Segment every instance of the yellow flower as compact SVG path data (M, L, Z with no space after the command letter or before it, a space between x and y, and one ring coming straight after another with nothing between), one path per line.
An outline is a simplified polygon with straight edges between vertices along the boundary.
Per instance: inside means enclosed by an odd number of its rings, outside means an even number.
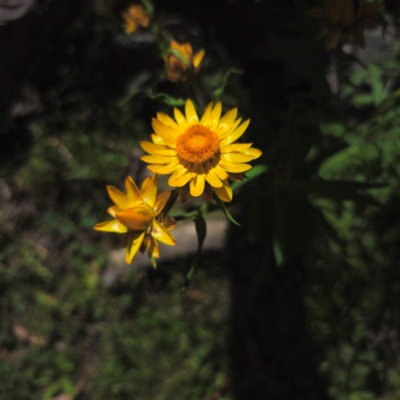
M185 81L199 71L205 53L202 50L194 54L190 43L179 43L172 39L168 54L164 58L166 65L167 76L168 80L175 82L178 81Z
M174 108L175 120L163 113L158 113L157 118L153 118L152 125L155 132L152 136L153 143L145 141L140 143L143 150L150 154L140 158L144 161L151 164L147 168L157 174L172 174L169 179L168 184L173 187L178 187L181 200L185 202L190 194L195 197L202 195L210 203L214 191L221 200L229 203L232 199L232 192L228 180L243 180L243 172L250 170L252 166L247 163L257 158L262 154L260 150L251 147L252 143L233 143L243 135L251 120L247 120L241 124L241 118L237 119L237 108L230 110L221 118L222 105L220 101L213 107L212 102L207 106L201 119L199 119L192 102L188 99L185 106L186 118L178 109Z
M140 190L130 176L125 179L125 183L126 195L113 186L107 186L108 194L115 205L110 207L107 211L114 219L105 222L99 223L94 226L94 230L101 231L112 232L124 234L124 247L126 247L126 262L130 263L140 249L143 252L147 247L149 254L157 258L159 257L159 248L158 241L162 242L168 245L175 245L176 243L169 230L173 229L176 223L173 219L165 215L160 214L167 202L171 194L171 191L165 191L157 195L157 186L158 178L155 173L151 178L147 177L143 182Z
M150 24L150 17L144 8L142 4L135 3L137 4L132 4L128 7L126 11L122 13L122 18L124 22L125 31L129 34L133 33L141 27L148 27Z
M307 16L315 18L321 18L322 22L318 36L322 37L326 36L325 45L325 50L330 51L338 46L342 46L348 39L351 34L356 42L362 49L365 45L365 41L363 29L366 21L374 22L373 17L385 7L382 3L367 3L366 0L325 0L325 7L317 7L308 11Z

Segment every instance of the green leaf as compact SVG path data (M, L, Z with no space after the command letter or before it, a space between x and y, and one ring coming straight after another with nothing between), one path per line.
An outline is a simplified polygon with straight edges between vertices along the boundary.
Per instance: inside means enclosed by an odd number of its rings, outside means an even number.
M165 93L159 93L153 94L152 90L150 88L149 93L149 97L152 99L160 99L166 104L172 106L180 106L185 104L187 102L183 99L179 98L174 98Z
M185 278L184 284L181 289L181 295L185 292L189 286L191 282L200 256L207 231L207 227L206 222L202 213L199 209L196 216L194 219L198 241L198 248L195 256L193 260L190 268Z
M157 265L156 260L154 256L154 255L149 252L149 257L151 262L154 269L157 269Z
M186 214L185 210L181 209L182 210L172 210L167 214L171 217L175 219L177 218L180 219L186 219L187 212Z
M145 8L147 13L151 15L153 14L154 10L154 6L150 0L141 0L141 1Z
M230 68L223 77L220 87L214 90L213 94L213 98L214 102L218 102L222 96L229 81L230 76L233 74L244 74L244 71L241 70L237 68Z
M372 104L374 101L372 94L360 94L353 96L353 98L351 100L352 104L356 106L360 106L365 105Z
M233 191L237 190L240 187L244 185L259 176L263 174L269 170L268 166L262 164L254 167L245 174L247 176L240 182L236 182L232 183L231 187Z
M380 72L380 71L376 65L372 64L368 67L368 72L370 80L372 91L372 99L375 105L378 105L381 101L383 97L384 91L384 86Z
M198 238L198 248L197 255L201 254L202 246L206 236L207 230L206 222L202 213L198 212L197 216L194 219L196 230L196 231Z
M364 83L367 77L368 73L366 70L361 70L357 72L356 72L350 77L350 81L353 85L358 86L359 86Z
M162 211L165 214L163 215L168 215L169 212L175 203L178 197L178 189L174 189L176 190L172 190L171 195L167 203Z
M213 198L216 202L225 215L230 221L238 226L241 226L231 215L226 208L225 205L221 199L214 193L213 196Z

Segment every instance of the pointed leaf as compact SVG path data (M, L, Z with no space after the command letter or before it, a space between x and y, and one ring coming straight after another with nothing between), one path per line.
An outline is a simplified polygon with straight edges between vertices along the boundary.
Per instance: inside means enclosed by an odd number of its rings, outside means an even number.
M213 197L219 207L230 221L238 226L241 226L231 215L226 208L222 200L217 196L216 196L214 192Z
M199 209L196 216L194 219L198 241L198 248L196 254L189 270L185 278L184 284L181 289L181 295L185 292L189 286L192 280L202 249L204 241L206 236L207 230L206 222L202 213Z

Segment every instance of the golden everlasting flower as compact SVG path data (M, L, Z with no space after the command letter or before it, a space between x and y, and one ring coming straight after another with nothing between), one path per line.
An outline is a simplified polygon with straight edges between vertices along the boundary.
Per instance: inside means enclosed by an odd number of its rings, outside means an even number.
M365 45L365 41L363 28L366 21L374 21L373 17L385 7L382 3L367 3L366 0L325 0L325 7L317 7L308 11L307 16L315 18L321 18L322 22L318 36L322 37L326 36L325 45L325 50L330 51L338 46L342 46L348 39L351 34L356 42L363 49Z
M124 22L125 31L130 34L136 31L141 27L148 27L150 24L150 17L144 8L142 4L131 4L126 11L122 14L122 18Z
M203 50L193 54L193 50L190 43L179 43L172 39L168 54L164 58L166 65L167 76L168 80L175 82L178 81L185 81L193 75L197 73L201 67L201 63L205 54Z
M173 187L178 187L181 201L185 202L190 194L195 197L202 195L207 201L211 202L213 190L221 200L229 203L232 199L232 192L228 180L243 180L243 172L250 170L252 166L247 163L257 158L263 153L259 150L251 147L253 143L233 143L242 136L251 121L247 120L241 124L241 118L237 119L237 108L230 110L221 118L222 105L220 101L213 107L212 102L207 106L201 119L199 119L192 101L187 100L185 107L186 118L178 109L174 108L175 120L163 113L157 113L157 118L153 118L152 125L155 132L152 136L153 143L145 141L140 143L143 150L150 154L140 158L144 161L151 164L146 167L154 173L163 174L172 174L169 179L168 184Z
M157 258L160 256L158 241L162 242L168 245L175 245L176 243L169 231L174 228L176 221L166 215L160 214L167 202L171 194L171 191L165 191L157 195L157 188L158 178L155 173L151 178L147 177L143 182L140 190L130 176L125 179L125 183L126 195L118 189L112 186L107 186L108 194L115 205L110 207L107 211L114 219L94 225L94 229L98 231L114 232L124 234L124 247L126 247L126 261L129 265L139 250L143 251L147 248L150 254Z

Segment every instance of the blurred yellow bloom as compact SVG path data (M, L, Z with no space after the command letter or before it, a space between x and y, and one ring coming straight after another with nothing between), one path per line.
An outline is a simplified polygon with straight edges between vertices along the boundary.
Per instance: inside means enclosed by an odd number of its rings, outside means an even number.
M124 21L124 26L126 33L130 34L136 31L141 27L148 27L150 24L150 17L144 8L142 4L135 3L137 4L131 4L122 14L122 18Z
M193 54L193 50L190 43L179 43L172 39L168 54L164 58L166 65L167 76L168 80L175 82L178 81L185 81L193 75L197 73L201 67L201 63L205 54L203 50Z
M325 0L325 6L312 9L307 12L308 17L323 19L318 36L322 37L326 36L325 45L325 50L329 51L344 44L348 39L352 35L356 43L363 48L365 45L364 30L364 23L367 21L373 21L373 17L385 7L382 3L367 3L366 0Z
M185 106L185 117L179 109L174 108L175 120L163 113L157 113L157 118L153 118L152 125L155 132L152 136L153 143L145 141L140 143L143 150L150 154L140 158L150 164L147 168L157 174L172 174L169 179L168 184L173 187L178 187L181 200L185 201L190 194L195 197L202 195L207 201L211 201L213 192L224 201L229 203L232 199L232 190L227 179L236 180L243 180L243 172L250 170L252 166L247 163L257 158L263 153L259 150L251 147L253 143L233 143L243 135L251 120L247 120L241 124L241 118L237 119L237 109L232 109L221 118L222 105L219 101L215 106L211 103L207 106L201 119L199 119L192 102L188 99Z
M94 226L94 230L101 231L112 232L124 234L124 247L126 247L126 262L130 263L140 249L142 252L147 248L150 254L157 258L159 257L159 248L158 241L162 242L168 245L175 245L176 243L169 231L173 229L176 223L173 219L167 216L160 214L167 202L171 194L171 191L165 191L157 195L157 188L158 178L155 173L151 178L147 177L143 182L140 190L130 176L125 179L125 183L126 195L118 189L112 186L107 186L107 190L110 197L114 204L107 211L114 219L105 222L99 223Z

